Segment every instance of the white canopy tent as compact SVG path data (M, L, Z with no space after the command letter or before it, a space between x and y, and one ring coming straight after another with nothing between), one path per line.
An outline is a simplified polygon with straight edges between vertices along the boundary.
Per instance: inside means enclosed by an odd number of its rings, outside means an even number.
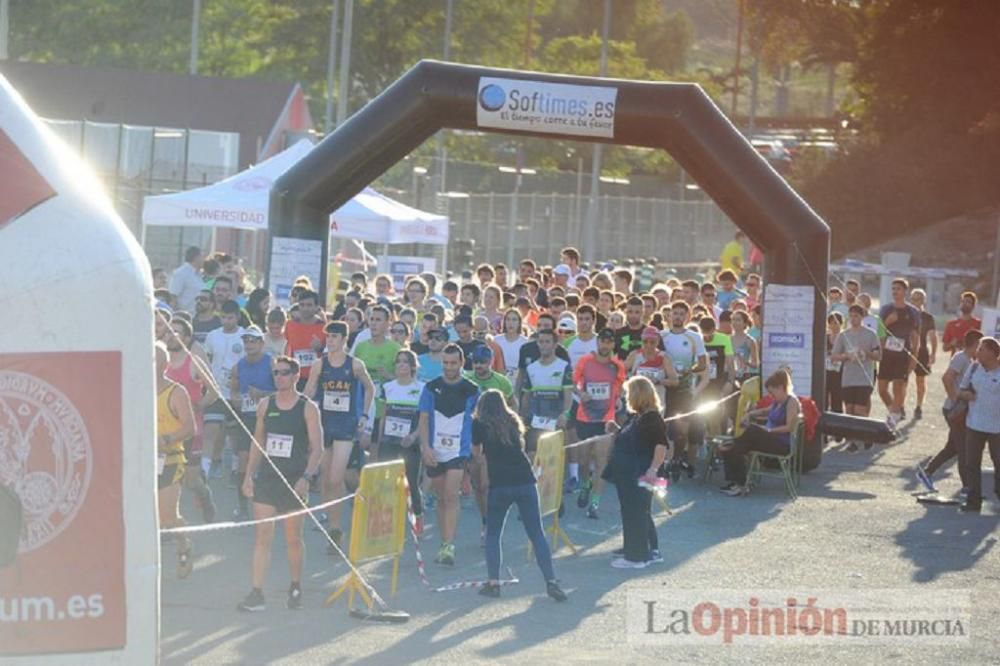
M268 230L270 189L275 181L314 147L308 140L303 139L284 151L240 173L212 185L188 191L145 197L142 219L142 234L144 238L146 226L189 226L259 230ZM385 244L419 243L445 246L448 242L449 225L447 217L424 212L393 200L371 189L367 188L331 215L331 236Z

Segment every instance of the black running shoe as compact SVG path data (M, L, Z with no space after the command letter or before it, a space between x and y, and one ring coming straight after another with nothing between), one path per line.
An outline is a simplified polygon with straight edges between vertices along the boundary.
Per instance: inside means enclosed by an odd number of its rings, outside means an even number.
M292 585L289 590L287 602L287 608L290 610L298 610L302 609L302 593L300 587L297 585Z
M582 509L587 507L589 503L591 492L591 482L588 482L581 486L577 498L577 506Z
M556 580L551 580L546 583L547 594L557 602L562 602L567 600L567 595L561 588Z
M695 470L694 466L690 463L685 460L680 463L681 467L684 471L689 479L694 478L695 474Z
M328 532L329 537L335 542L338 548L341 544L342 532L339 528L331 528ZM331 543L327 548L328 555L338 555L338 550Z
M624 547L620 548L617 548L612 551L612 555L616 556L617 557L623 557L625 553L625 551Z
M500 593L501 594L499 585L487 583L479 589L478 594L485 597L496 598L500 597Z
M238 604L238 610L246 612L260 612L266 610L266 603L261 591L254 589L245 599Z

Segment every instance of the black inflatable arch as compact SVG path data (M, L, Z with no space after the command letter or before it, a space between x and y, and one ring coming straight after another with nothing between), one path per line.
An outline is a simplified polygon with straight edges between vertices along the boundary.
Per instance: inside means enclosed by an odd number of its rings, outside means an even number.
M558 137L665 149L671 154L702 188L766 254L765 283L825 288L828 276L830 228L764 160L696 83L660 83L572 76L480 67L426 60L419 63L326 138L273 185L270 197L270 249L267 274L270 278L275 239L281 237L322 241L321 290L325 284L329 215L441 128L480 130L551 138ZM565 133L519 131L480 126L476 120L480 77L494 77L518 81L617 89L612 139ZM798 386L800 392L808 391L820 408L824 408L825 344L813 344L811 387ZM826 312L822 292L815 295L812 340L824 341Z

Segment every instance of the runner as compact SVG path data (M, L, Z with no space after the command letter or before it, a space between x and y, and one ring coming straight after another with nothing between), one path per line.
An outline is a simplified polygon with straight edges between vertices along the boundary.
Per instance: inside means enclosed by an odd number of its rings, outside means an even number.
M427 335L429 352L422 354L418 357L419 364L418 379L423 382L428 382L439 377L443 374L442 357L442 351L448 342L448 333L446 329L442 328L430 330Z
M347 327L344 322L330 322L325 328L327 353L313 362L312 371L306 385L305 395L310 396L320 408L324 437L320 468L321 472L320 483L321 495L323 503L343 497L346 493L345 480L348 468L360 468L362 461L361 451L355 440L364 429L375 393L375 388L363 362L346 353ZM342 535L341 518L344 504L335 504L327 509L329 535L335 543L340 544ZM336 554L332 544L327 551Z
M183 526L184 522L179 509L180 484L185 470L184 441L195 435L195 422L190 400L184 387L165 377L169 357L165 344L158 342L155 346L156 388L157 443L158 507L160 527L166 529ZM192 572L191 541L185 534L175 535L178 561L177 574L179 578L186 578Z
M702 377L707 381L706 369L709 363L703 337L687 328L690 317L690 309L686 301L675 301L670 308L670 328L661 334L662 343L678 376L678 386L667 391L666 414L668 418L694 411L694 399ZM689 476L693 476L697 453L698 442L689 437L691 426L691 416L674 420L668 424L675 443L674 460Z
M415 518L417 535L423 535L423 508L420 487L420 474L421 456L418 442L419 402L425 383L416 379L417 367L417 357L412 351L402 350L396 354L395 379L385 383L379 388L378 401L384 404L384 415L377 450L377 460L382 461L401 459L405 462L406 475L410 494L411 507Z
M220 306L222 326L212 331L206 336L204 348L210 362L211 371L219 392L219 399L204 409L205 430L202 466L206 473L213 478L222 478L222 456L225 445L225 427L236 423L226 405L230 398L230 377L232 370L244 353L242 338L244 329L238 325L240 308L235 301L227 301Z
M505 375L492 370L494 355L492 349L487 346L481 346L474 349L472 353L472 371L463 373L465 377L477 386L481 392L491 389L496 389L503 395L508 404L514 405L514 393L512 384ZM485 544L486 527L486 505L488 489L488 480L486 470L478 458L470 458L467 468L467 473L476 492L476 497L482 520L480 540L481 544Z
M184 442L186 463L182 485L194 494L195 502L200 509L205 523L214 522L217 509L201 463L204 438L204 409L219 398L213 383L202 374L209 369L209 364L200 351L192 349L193 338L191 325L185 320L178 317L172 320L166 342L169 358L165 376L185 388L192 403L195 422L195 435Z
M254 519L260 520L291 512L307 505L309 483L315 480L322 452L323 432L318 408L304 395L296 390L300 369L294 358L283 356L275 359L272 373L277 393L261 400L257 407L255 434L256 445L252 446L242 487L245 497L253 497ZM242 611L264 611L266 604L262 589L265 575L270 562L270 552L275 530L275 522L256 525L252 567L252 591L237 607ZM301 573L304 556L302 529L304 514L283 520L291 581L286 604L290 610L302 609Z
M661 404L665 404L666 386L677 386L677 376L670 359L664 352L658 349L661 339L659 331L651 326L647 326L642 333L642 347L632 352L625 362L626 371L629 377L642 376L650 380L656 391Z
M298 362L300 369L300 385L296 388L301 392L310 376L312 364L322 354L324 343L324 328L326 321L319 308L319 295L310 289L305 289L300 294L297 302L298 310L298 320L288 321L285 327L285 336L288 341L286 353Z
M642 344L641 336L644 329L643 320L644 307L642 299L637 296L632 296L627 300L625 311L626 326L615 331L615 351L620 361L627 359L630 353L640 348Z
M730 309L732 302L739 299L745 299L749 296L745 291L735 288L739 280L737 273L732 270L722 270L717 274L716 279L721 288L717 293L717 299L719 307L723 310Z
M624 365L615 355L616 340L615 333L609 329L604 329L598 335L598 351L583 358L575 368L573 376L577 399L580 403L577 413L577 436L582 440L605 434L606 424L614 420L625 377ZM587 508L587 518L597 519L601 494L604 486L604 481L601 477L610 452L610 441L601 441L581 448L580 465L583 479L577 501L578 508Z
M863 325L865 309L858 303L849 307L849 326L836 338L830 357L833 362L841 363L841 394L846 414L866 417L870 414L871 396L875 382L874 371L874 362L881 360L883 352L876 333ZM851 441L845 449L846 453L857 453L860 449L857 442ZM871 444L865 444L865 448L871 448Z
M540 357L526 367L520 398L520 413L525 415L525 421L529 426L526 439L526 450L529 455L533 454L537 448L538 438L545 433L566 428L567 422L573 399L573 379L572 368L569 362L556 356L555 352L557 345L555 335L552 330L542 330L537 337L537 342L540 352Z
M217 304L213 292L205 289L198 294L195 300L195 310L192 325L195 340L200 344L204 345L208 333L222 326L221 318L217 312Z
M730 338L716 330L716 322L710 317L703 317L698 323L708 358L707 373L708 382L702 394L706 401L717 401L734 391L735 381L734 355ZM712 426L711 434L720 434L727 431L727 409L717 409L703 416L707 423Z
M833 349L837 338L844 329L844 320L839 312L830 312L827 316L827 330L825 338L826 347L825 370L825 375L827 398L827 408L830 412L843 413L843 400L841 392L842 367L843 363L832 358Z
M395 375L395 359L402 346L387 337L390 319L390 310L381 304L369 308L368 319L370 338L363 341L360 335L353 348L352 355L363 363L376 391L384 383L393 379ZM380 433L379 420L382 416L382 406L376 405L375 420L370 424L376 433ZM366 406L371 402L367 399Z
M920 322L918 332L919 344L917 354L917 362L914 372L916 387L916 406L914 410L914 419L922 419L922 407L926 393L926 379L931 373L932 368L935 363L938 346L935 317L925 310L927 297L925 291L921 289L913 289L910 296L910 302L918 311L920 315Z
M443 376L428 382L421 394L419 428L421 451L427 476L431 478L437 498L438 521L443 542L434 561L446 565L454 565L455 559L454 539L457 527L459 506L458 495L464 469L471 452L471 417L478 395L478 388L461 374L464 361L462 350L457 344L450 343L443 350Z
M462 350L465 364L464 370L468 371L472 369L472 354L475 349L487 345L484 341L473 336L473 323L471 317L464 315L459 315L454 319L453 325L458 338L453 342Z
M889 332L883 341L883 354L879 364L878 381L879 394L888 411L887 423L894 429L899 421L905 418L904 406L909 375L915 368L917 361L915 356L919 343L920 314L914 307L906 302L909 285L905 279L897 278L892 281L892 302L881 307L879 316Z
M268 314L266 320L266 330L264 342L264 352L268 354L273 358L284 354L287 347L287 340L285 336L285 328L287 320L285 311L279 307L275 307Z
M978 300L975 292L964 292L961 297L959 316L955 319L948 322L945 327L942 339L942 349L954 355L963 351L962 345L964 344L965 334L968 330L981 330L982 322L973 316Z
M568 599L555 577L550 550L542 527L536 481L531 462L524 451L524 425L496 390L487 390L478 401L471 430L475 458L483 458L489 471L488 529L485 541L488 581L478 593L487 597L500 597L501 536L511 504L517 504L525 531L532 543L537 563L545 578L547 594L558 602Z
M517 384L515 388L516 395L521 395L523 388L524 374L527 367L541 356L537 340L537 334L545 329L554 331L556 323L555 318L547 312L539 315L537 322L537 329L534 338L521 346L518 363L519 372ZM566 349L560 345L557 345L555 351L556 356L569 362L570 358Z
M521 313L516 309L510 309L503 316L503 334L494 337L493 342L500 348L504 364L504 374L511 383L516 383L518 375L518 364L521 348L530 341L523 333L523 319Z
M276 386L271 372L273 357L264 352L264 335L257 326L251 326L244 331L242 338L246 354L236 365L232 371L230 388L231 402L245 428L236 428L234 434L235 447L238 457L238 471L240 480L245 477L251 444L250 436L255 431L257 407L261 400L276 391ZM234 520L249 520L249 512L246 498L241 488L237 488L237 507L234 511Z
M736 377L741 382L753 376L760 374L760 365L759 348L756 341L748 332L751 325L751 318L746 312L734 311L731 316L733 331L731 342L733 348Z
M926 465L918 465L916 471L917 478L929 492L937 492L932 479L937 470L950 460L957 457L957 466L962 486L959 495L967 495L969 486L965 462L966 458L965 443L966 428L964 419L954 420L947 418L955 404L959 385L968 369L976 360L977 351L983 334L980 330L970 329L965 332L962 351L951 358L947 371L941 377L947 396L942 408L942 412L949 429L946 444Z

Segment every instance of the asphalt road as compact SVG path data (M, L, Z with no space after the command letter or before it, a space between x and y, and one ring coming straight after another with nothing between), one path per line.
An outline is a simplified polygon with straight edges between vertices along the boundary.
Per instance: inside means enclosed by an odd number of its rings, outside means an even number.
M999 505L991 497L981 516L959 514L955 507L929 507L916 503L913 467L943 445L946 430L938 409L944 395L938 378L947 363L939 358L932 378L923 421L903 423L901 441L853 456L839 451L841 444L828 444L821 466L803 477L798 501L788 501L779 479L768 479L747 498L731 498L718 493L717 484L683 480L670 489L674 516L657 515L664 562L636 572L610 568L611 550L620 546L620 518L614 497L604 499L600 520L589 520L572 504L563 523L580 550L575 556L564 548L556 553L555 568L571 598L561 605L545 596L543 580L535 564L526 560L526 542L520 523L509 517L504 544L505 560L521 582L504 588L501 599L486 600L470 590L435 593L425 590L417 575L412 543L402 559L398 594L389 600L389 562L365 564L361 570L392 607L410 612L411 622L400 625L366 623L349 617L342 602L326 609L322 601L345 577L346 565L327 556L321 536L306 526L307 560L303 584L305 608L295 613L284 608L288 577L283 538L276 539L265 591L269 606L265 613L241 614L234 608L248 591L253 533L246 527L197 537L195 571L186 581L175 578L172 545L163 547L165 570L162 579L161 656L164 663L351 663L394 664L430 661L536 663L549 659L573 662L780 663L998 663L1000 643L995 627L1000 614L1000 560L996 551ZM765 647L720 643L636 645L629 640L626 612L626 594L668 596L690 591L717 590L835 591L844 592L891 589L905 592L956 590L972 591L971 621L965 643L937 646L919 644L805 645L791 641ZM485 577L485 566L478 538L478 513L472 501L463 499L456 566L448 569L431 563L438 541L436 529L428 528L421 545L433 585ZM940 473L939 487L952 493L960 487L953 464ZM213 481L224 512L232 509L235 493L222 481ZM913 413L912 385L907 411ZM984 476L993 473L987 457Z

